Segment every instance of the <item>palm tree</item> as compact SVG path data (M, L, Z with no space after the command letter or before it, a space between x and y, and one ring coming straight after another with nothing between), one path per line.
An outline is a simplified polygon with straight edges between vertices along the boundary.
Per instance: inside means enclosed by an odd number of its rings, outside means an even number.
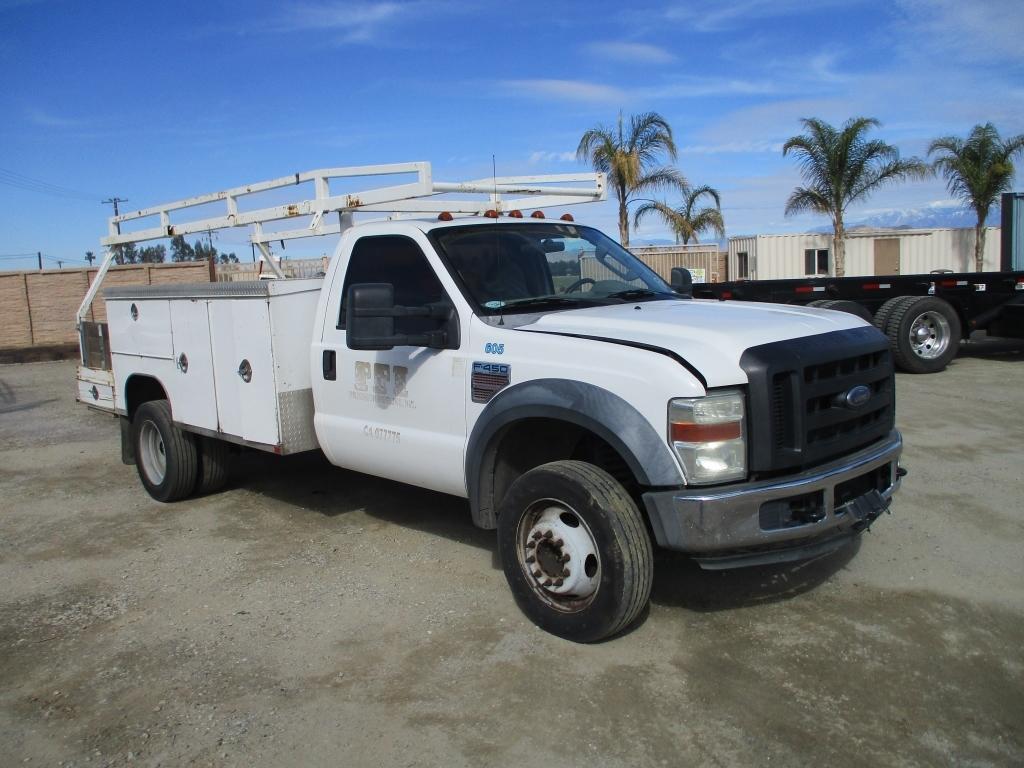
M783 145L783 156L793 152L799 159L801 175L806 186L797 187L789 197L784 211L787 216L809 211L828 215L832 220L834 231L833 245L835 276L842 277L845 273L845 242L844 213L851 204L864 200L873 192L885 184L912 178L924 178L928 172L928 166L916 157L901 160L896 148L880 140L868 140L865 135L871 128L880 126L879 120L859 117L850 119L839 129L818 118L801 119L806 133L791 138Z
M928 149L928 156L938 155L931 165L934 172L946 178L949 192L972 208L977 215L975 251L975 271L982 272L986 231L985 224L991 207L1003 192L1009 191L1015 169L1012 160L1013 155L1024 149L1024 135L1018 135L1003 141L995 127L990 123L975 125L965 140L955 136L947 136L933 140Z
M638 227L642 218L652 213L658 214L672 230L676 237L677 243L681 240L683 244L688 244L691 239L697 244L699 232L711 230L721 238L725 235L724 222L720 208L720 192L706 185L698 187L682 187L683 204L674 210L662 201L647 200L635 210L633 226ZM698 210L698 201L705 195L714 200L714 207L706 207Z
M671 167L657 165L659 156L666 155L672 160L676 160L676 149L671 129L666 120L657 113L650 112L630 117L628 130L624 130L623 116L620 111L616 130L601 125L585 132L580 141L577 151L577 160L591 163L595 170L605 173L618 201L618 214L620 241L625 248L629 246L629 207L636 193L684 185L684 180L677 170Z

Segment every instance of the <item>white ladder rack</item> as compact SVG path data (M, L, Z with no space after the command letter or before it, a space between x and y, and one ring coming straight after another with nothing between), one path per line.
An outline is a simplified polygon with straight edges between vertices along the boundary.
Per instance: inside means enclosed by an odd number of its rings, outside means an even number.
M499 177L461 182L434 182L430 162L403 163L318 169L167 203L109 217L107 236L100 239L105 251L100 267L77 313L78 326L85 318L115 256L114 246L243 226L250 227L249 238L278 278L285 276L270 253L268 242L338 234L354 225L354 212L374 212L400 216L447 211L455 216L482 215L487 209L503 212L525 208L541 208L606 200L605 174L601 173L581 173ZM293 186L313 182L314 196L251 211L239 211L238 201L245 196ZM392 176L416 174L416 181L333 195L330 189L331 179ZM226 205L221 215L172 223L170 214L218 202ZM264 231L265 223L307 216L312 217L307 227L288 230ZM123 233L120 225L159 216L159 226ZM475 195L475 199L441 199L437 196L451 193ZM337 223L326 220L326 214L338 214ZM583 182L588 186L563 186Z

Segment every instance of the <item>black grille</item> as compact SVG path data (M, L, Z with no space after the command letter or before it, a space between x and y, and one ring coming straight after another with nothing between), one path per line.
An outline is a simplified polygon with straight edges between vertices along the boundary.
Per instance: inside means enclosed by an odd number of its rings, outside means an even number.
M894 428L893 368L887 339L874 328L864 327L763 345L748 349L741 358L741 365L748 375L749 391L750 462L752 471L763 473L813 466L866 446L886 436ZM852 408L843 397L857 386L867 387L869 395L861 405Z

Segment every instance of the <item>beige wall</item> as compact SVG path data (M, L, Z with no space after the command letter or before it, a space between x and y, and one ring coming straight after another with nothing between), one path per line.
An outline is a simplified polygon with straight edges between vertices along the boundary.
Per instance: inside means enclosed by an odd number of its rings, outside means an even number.
M96 268L0 273L0 349L76 343L78 339L75 324L77 310L96 272ZM206 262L178 264L152 264L117 266L110 268L103 287L130 284L210 282L210 269ZM103 322L107 319L103 297L98 296L87 319Z

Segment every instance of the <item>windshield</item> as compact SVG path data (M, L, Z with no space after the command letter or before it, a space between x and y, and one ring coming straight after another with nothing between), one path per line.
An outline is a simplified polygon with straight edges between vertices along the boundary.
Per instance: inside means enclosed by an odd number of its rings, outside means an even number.
M461 283L467 296L476 304L481 314L568 309L606 304L676 298L667 284L646 265L598 230L567 223L524 224L496 223L436 229L430 235L438 251Z

